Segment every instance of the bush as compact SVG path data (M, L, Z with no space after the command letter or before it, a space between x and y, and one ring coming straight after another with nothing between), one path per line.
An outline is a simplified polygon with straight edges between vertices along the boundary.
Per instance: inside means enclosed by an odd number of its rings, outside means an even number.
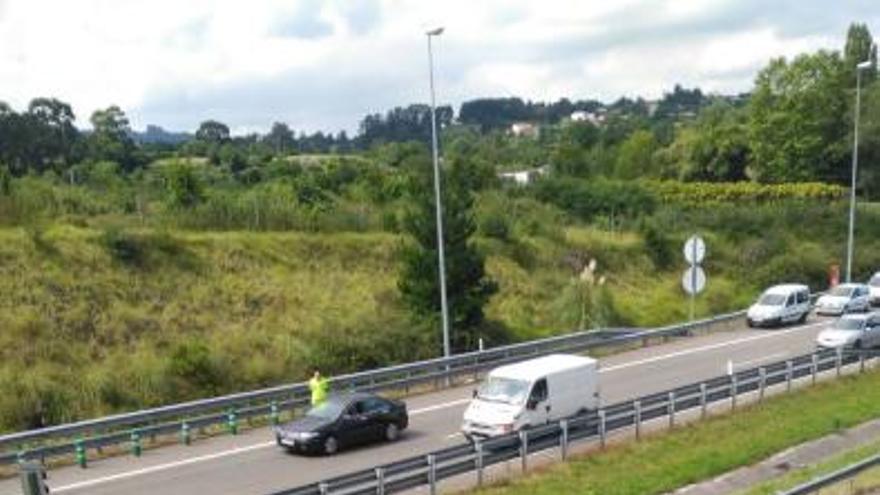
M848 190L838 185L821 183L802 183L762 184L751 182L713 183L705 182L651 181L640 181L643 187L657 195L661 201L700 206L732 202L775 202L787 200L822 201L832 201L842 199Z
M654 193L637 182L630 182L603 180L588 181L568 178L557 178L539 181L534 188L535 197L542 201L554 204L583 220L592 220L596 215L628 216L635 217L651 213L655 210L657 202Z

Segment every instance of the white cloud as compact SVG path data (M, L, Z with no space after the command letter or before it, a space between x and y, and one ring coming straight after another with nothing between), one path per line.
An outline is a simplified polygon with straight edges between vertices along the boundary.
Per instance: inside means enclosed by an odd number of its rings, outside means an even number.
M142 0L0 0L0 96L20 109L34 96L56 96L73 104L83 124L92 111L115 103L125 108L138 128L150 122L174 129L193 129L202 119L219 118L239 130L267 128L274 119L288 121L298 129L354 129L363 114L427 99L424 29L440 24L448 28L436 45L439 99L456 103L479 96L520 96L531 99L580 98L613 99L622 95L656 97L676 83L727 92L748 90L756 71L771 57L840 46L849 21L862 21L880 30L880 7L868 7L860 0L840 0L830 12L822 0L782 0L768 4L757 0L637 0L605 1L549 0L537 2L505 0L424 2L419 0L268 0L247 3L236 0Z

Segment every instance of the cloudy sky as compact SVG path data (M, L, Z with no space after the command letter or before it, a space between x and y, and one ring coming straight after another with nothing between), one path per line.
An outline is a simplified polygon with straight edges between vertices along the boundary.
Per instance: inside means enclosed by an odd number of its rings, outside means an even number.
M154 123L173 130L193 130L203 119L220 119L239 133L266 129L274 121L288 122L296 130L355 130L362 115L428 99L425 29L440 24L447 29L435 46L438 100L458 106L463 100L487 96L519 96L535 100L595 98L609 102L623 95L656 98L677 83L723 94L749 90L755 74L771 57L842 46L849 22L866 22L876 36L880 31L880 1L869 0L353 0L0 0L0 98L20 110L34 96L54 96L72 103L83 127L92 110L117 103L127 112L135 129Z

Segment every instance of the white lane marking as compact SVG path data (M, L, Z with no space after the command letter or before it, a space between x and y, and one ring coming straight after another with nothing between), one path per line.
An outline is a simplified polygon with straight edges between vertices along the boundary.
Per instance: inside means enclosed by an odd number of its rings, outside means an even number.
M424 413L451 407L458 405L464 404L470 402L470 397L465 399L461 399L439 404L418 409L410 411L409 414L410 416L422 414Z
M731 361L733 369L744 367L753 364L772 360L778 358L786 357L790 353L786 352L780 352L758 358L739 362Z
M173 468L206 461L268 447L276 445L274 441L237 448L222 452L183 460L171 463L163 464L117 474L76 483L59 487L52 487L52 492L54 493L85 488L104 483L156 472Z
M600 372L609 372L652 363L669 359L691 354L733 346L741 344L780 336L827 324L827 322L820 322L812 324L798 327L786 330L776 331L768 333L725 342L688 349L667 354L607 367L600 368Z
M159 465L71 484L53 488L53 492L69 491L104 483L156 472L242 453L263 448L271 447L275 445L274 441L229 450L217 453ZM813 324L756 336L680 351L650 358L600 369L600 373L612 371L651 363L695 353L726 347L739 344L787 334L825 324L828 322L821 322ZM411 411L409 415L416 415L451 407L469 402L470 398L460 399L418 409Z

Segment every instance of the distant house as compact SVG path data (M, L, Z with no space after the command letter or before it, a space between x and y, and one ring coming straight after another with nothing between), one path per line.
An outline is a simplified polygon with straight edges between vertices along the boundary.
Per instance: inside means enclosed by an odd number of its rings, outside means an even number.
M520 137L538 137L539 127L533 123L525 122L518 122L512 124L509 131L512 135Z
M591 112L579 110L572 113L569 118L573 122L588 122L594 125L599 125L605 122L605 113L597 111L598 112Z
M502 179L513 182L519 185L526 185L532 183L540 177L549 173L549 165L545 165L534 169L508 172L502 172L497 175Z

